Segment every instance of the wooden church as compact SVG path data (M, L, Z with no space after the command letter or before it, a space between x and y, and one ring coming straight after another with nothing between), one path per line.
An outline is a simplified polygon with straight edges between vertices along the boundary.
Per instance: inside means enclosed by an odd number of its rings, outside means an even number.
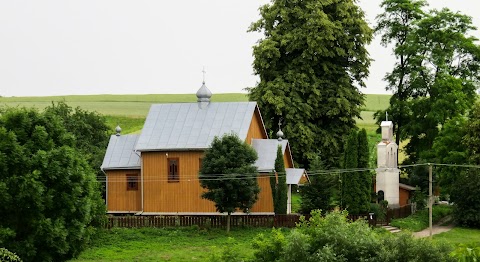
M284 163L287 171L287 184L299 184L309 180L304 169L295 169L288 140L281 140L282 133L278 131L279 139L269 139L262 118L257 102L209 102L212 94L203 83L197 94L197 103L176 103L152 105L140 134L120 135L121 129L117 127L117 134L111 136L101 169L106 173L106 197L107 213L114 214L160 215L165 214L192 215L217 214L213 202L200 198L203 191L198 178L204 152L209 147L214 137L233 132L257 151L258 159L255 164L259 173L258 182L261 189L258 200L251 209L252 214L273 214L273 201L269 177L274 173L274 166L278 145L282 146ZM287 210L291 210L291 192L288 192Z

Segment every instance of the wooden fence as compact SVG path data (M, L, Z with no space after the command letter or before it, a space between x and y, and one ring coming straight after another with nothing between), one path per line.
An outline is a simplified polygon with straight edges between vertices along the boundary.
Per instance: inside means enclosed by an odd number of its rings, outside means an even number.
M225 228L227 224L227 216L223 215L170 215L152 216L109 216L106 226L108 228L119 227L128 228L151 227L156 227L160 228L167 227L187 227L196 225L202 228ZM293 228L300 220L301 215L295 214L289 215L231 215L231 227L274 227L278 228L283 227ZM402 218L411 214L411 206L406 206L401 208L393 209L389 209L384 219L380 219L373 215L368 214L362 215L350 215L349 219L354 221L360 219L366 219L371 226L388 224L392 218ZM310 215L304 217L308 219Z
M196 225L203 228L225 228L227 224L227 216L223 215L163 215L159 216L116 216L108 217L107 228L120 227L130 228L145 227L187 227ZM295 227L296 223L300 222L300 215L231 215L231 227L240 227L244 226L251 227Z

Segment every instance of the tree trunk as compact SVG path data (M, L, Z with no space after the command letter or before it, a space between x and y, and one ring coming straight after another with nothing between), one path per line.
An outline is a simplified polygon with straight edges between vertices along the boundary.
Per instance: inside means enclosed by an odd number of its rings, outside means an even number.
M231 214L232 213L228 212L227 219L227 234L229 234L230 230L230 220Z

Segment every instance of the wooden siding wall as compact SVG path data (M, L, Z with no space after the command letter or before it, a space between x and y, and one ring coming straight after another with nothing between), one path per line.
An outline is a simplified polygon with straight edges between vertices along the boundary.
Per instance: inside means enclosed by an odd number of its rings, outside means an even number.
M263 123L259 113L259 111L257 107L254 112L247 136L245 141L249 144L251 145L252 143L252 139L266 139L267 137Z
M294 168L294 166L292 160L291 153L289 147L288 145L284 153L284 162L285 168Z
M203 157L203 152L197 151L188 151L184 152L146 152L142 153L144 182L144 212L163 213L204 213L217 212L213 202L201 198L202 189L198 178L199 166L199 159ZM258 180L261 191L258 202L252 208L252 212L273 212L273 202L271 194L271 190L268 177L259 177ZM168 182L167 167L167 153L169 158L179 158L179 182Z
M113 170L109 171L106 171L107 177L107 211L135 212L141 211L141 185L140 170ZM138 190L127 190L127 174L138 175Z
M405 206L409 204L408 201L410 197L410 191L406 190L407 189L400 188L399 191L399 203L400 207Z
M251 212L274 212L273 201L272 192L270 184L270 174L260 174L257 180L260 188L260 193L259 193L257 202L254 205L251 210Z

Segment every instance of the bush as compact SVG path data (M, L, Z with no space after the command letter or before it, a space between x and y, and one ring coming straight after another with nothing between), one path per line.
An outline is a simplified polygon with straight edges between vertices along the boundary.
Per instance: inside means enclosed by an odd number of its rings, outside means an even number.
M323 218L321 212L317 210L312 212L312 216L308 221L304 220L286 236L280 230L273 230L271 236L259 235L255 241L254 246L256 250L254 261L376 261L454 261L449 255L450 249L444 245L439 245L427 240L416 240L409 234L388 234L372 229L362 220L352 222L347 219L347 213L337 211L329 213Z
M211 257L209 259L210 262L222 262L220 261L239 262L244 260L240 258L239 258L236 244L234 240L234 238L229 237L228 240L227 244L219 255L218 253L213 253Z
M4 248L0 248L0 261L3 262L20 262L22 261L19 256L18 256L14 253Z
M458 260L456 261L469 262L480 261L480 247L464 245L462 245L450 254L450 256L456 259Z

